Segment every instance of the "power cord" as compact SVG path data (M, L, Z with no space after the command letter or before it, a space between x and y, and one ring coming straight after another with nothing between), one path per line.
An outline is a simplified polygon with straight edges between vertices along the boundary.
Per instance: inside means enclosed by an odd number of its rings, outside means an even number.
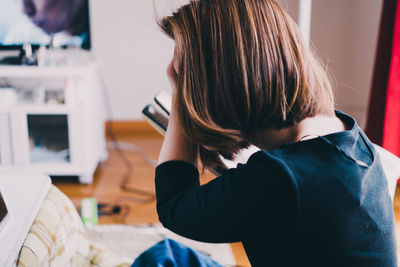
M130 206L126 204L125 205L119 204L115 204L115 205L103 203L99 203L98 206L98 216L109 216L120 215L121 213L121 223L124 224L128 224L126 220L126 219L130 212Z
M98 215L101 216L107 216L121 213L122 207L121 205L111 205L103 203L100 203L96 206L98 206Z
M116 145L118 145L119 146L121 150L123 150L135 153L141 156L146 163L148 165L151 167L156 167L157 165L157 161L151 158L149 154L140 147L134 144L127 142L121 141L117 141L118 144L115 144L113 141L111 141L107 143L107 147L110 149L114 149Z
M120 185L120 189L125 192L135 193L147 197L146 200L147 200L151 201L155 199L155 195L153 192L149 191L139 188L131 186L128 186L128 182L133 172L133 165L122 149L121 150L120 144L117 139L112 129L112 121L108 121L107 124L107 133L111 140L111 144L113 148L117 153L117 154L125 166L126 169L124 174L123 175Z
M106 123L106 134L112 140L107 143L107 148L114 149L125 167L125 171L122 177L120 185L121 191L139 195L142 197L127 197L121 198L111 203L103 203L97 208L104 210L103 213L99 212L99 215L107 215L122 214L122 218L121 221L126 224L126 219L130 212L130 206L121 204L122 201L137 203L147 203L155 201L155 196L154 192L145 190L134 186L128 186L128 182L132 176L133 170L133 165L132 163L122 149L137 153L141 155L147 164L154 166L156 165L155 161L142 149L135 145L125 142L119 142L113 131L113 119L114 117L109 95L108 94L109 88L105 79L103 68L103 65L100 59L96 57L97 58L99 74L104 101L105 106L108 114L109 119Z
M121 222L125 224L128 224L126 220L127 216L129 215L131 211L131 207L127 204L122 204L127 202L136 203L149 203L153 201L154 200L150 200L142 198L138 198L130 196L123 196L113 202L109 203L98 203L98 215L101 216L105 216L120 215L121 213Z
M133 172L133 165L129 159L122 150L113 130L113 119L114 117L109 95L108 94L109 88L106 81L103 69L103 65L101 61L98 57L94 57L97 59L99 69L99 73L101 85L104 101L105 106L110 119L106 124L106 132L110 139L114 149L115 149L119 157L125 166L126 170L122 178L120 185L120 189L125 192L135 193L142 195L147 196L149 200L154 200L156 195L152 192L148 191L138 188L126 185Z

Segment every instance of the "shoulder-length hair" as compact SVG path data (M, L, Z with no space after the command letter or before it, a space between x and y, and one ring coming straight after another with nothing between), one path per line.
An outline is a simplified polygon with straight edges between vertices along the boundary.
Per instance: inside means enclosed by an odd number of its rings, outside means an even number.
M161 29L175 41L179 69L178 74L177 96L178 114L184 132L190 141L199 146L201 159L205 167L222 165L216 150L229 159L241 149L248 145L246 137L259 130L271 128L280 129L290 126L308 117L312 117L318 114L334 116L334 103L331 84L323 67L311 51L304 44L296 24L284 10L273 0L196 0L180 8L170 16L163 18L159 23ZM209 151L204 147L215 147L216 151Z

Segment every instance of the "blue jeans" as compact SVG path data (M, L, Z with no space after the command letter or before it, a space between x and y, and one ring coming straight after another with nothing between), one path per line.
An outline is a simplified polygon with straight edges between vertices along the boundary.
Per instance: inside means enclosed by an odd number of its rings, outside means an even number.
M223 267L215 261L210 257L202 253L198 252L175 241L170 239L166 239L161 241L141 254L134 262L131 267L178 267L182 266L187 267Z

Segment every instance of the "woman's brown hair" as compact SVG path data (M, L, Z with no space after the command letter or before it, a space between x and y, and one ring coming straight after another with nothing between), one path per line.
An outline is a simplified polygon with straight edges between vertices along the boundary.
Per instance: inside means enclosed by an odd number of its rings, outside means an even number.
M285 11L274 0L196 0L182 7L170 16L163 18L159 23L162 30L175 40L178 64L178 74L177 97L178 115L184 132L190 141L199 145L200 157L205 167L222 165L216 151L209 151L203 147L212 147L229 159L241 149L248 145L245 137L259 130L271 128L280 129L290 126L308 117L312 117L318 114L334 116L334 103L331 85L324 69L312 52L304 44L297 26Z

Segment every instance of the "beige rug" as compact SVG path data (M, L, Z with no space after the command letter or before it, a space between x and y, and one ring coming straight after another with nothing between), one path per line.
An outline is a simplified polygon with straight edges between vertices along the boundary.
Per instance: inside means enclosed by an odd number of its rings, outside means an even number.
M228 266L235 265L234 257L231 248L230 244L213 244L194 241L175 234L158 224L156 225L130 226L128 225L101 225L87 230L89 236L89 240L113 251L120 257L128 258L133 262L136 257L144 251L163 239L168 238L172 239L203 253L210 255L211 257L222 265Z

